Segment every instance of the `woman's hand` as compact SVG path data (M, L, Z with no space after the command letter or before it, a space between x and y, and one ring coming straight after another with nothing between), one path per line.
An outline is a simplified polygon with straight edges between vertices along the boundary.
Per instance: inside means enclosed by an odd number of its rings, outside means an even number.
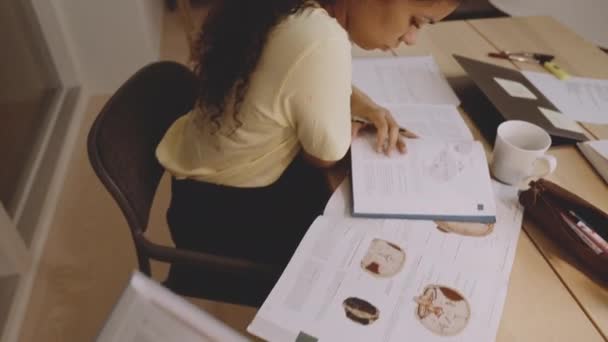
M378 108L368 111L363 115L358 115L370 123L369 124L358 121L353 122L352 127L352 135L354 139L357 136L360 130L368 126L373 126L376 130L376 151L380 153L383 152L388 156L393 150L397 149L401 153L406 153L406 145L400 132L400 128L388 110L379 106Z
M395 149L404 154L407 151L404 138L418 138L415 134L400 127L389 110L378 105L354 85L351 97L351 110L354 115L366 121L365 123L355 121L352 124L352 135L354 139L362 128L373 125L376 129L376 151L383 152L388 155Z
M376 152L383 152L388 156L391 151L396 149L402 153L406 153L406 146L404 138L418 138L415 134L402 129L395 120L389 110L378 105L372 101L369 97L353 86L353 92L351 98L351 109L353 114L370 123L352 122L352 135L354 139L362 128L373 125L376 130Z

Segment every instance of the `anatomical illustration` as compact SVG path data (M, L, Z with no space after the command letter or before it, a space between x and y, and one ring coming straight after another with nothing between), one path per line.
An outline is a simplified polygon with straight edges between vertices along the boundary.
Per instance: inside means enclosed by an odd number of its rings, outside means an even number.
M435 334L442 336L452 336L461 332L466 326L469 320L471 313L469 304L462 294L451 288L439 285L429 285L424 290L422 294L414 299L417 304L416 316L423 326Z
M380 316L380 312L375 306L368 302L362 299L355 297L350 297L343 301L343 307L345 311L346 317L352 321L362 325L367 325L371 324L377 320Z
M385 240L379 239L373 239L371 242L367 252L361 261L361 268L373 276L383 278L388 278L393 276L399 272L403 267L406 257L405 252L398 246Z
M455 144L450 144L440 151L427 167L428 174L436 181L439 183L444 183L448 182L463 172L466 167L466 164L463 157L472 153L473 147L473 142L462 142Z

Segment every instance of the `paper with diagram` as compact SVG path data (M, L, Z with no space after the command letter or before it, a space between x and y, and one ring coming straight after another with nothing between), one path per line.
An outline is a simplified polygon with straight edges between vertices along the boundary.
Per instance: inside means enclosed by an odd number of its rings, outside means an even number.
M374 150L375 138L372 134L354 140L351 145L353 202L353 214L357 216L370 217L385 217L419 219L434 219L456 221L495 222L496 211L485 154L481 143L474 141L446 142L438 140L413 139L407 141L409 151L405 154L394 153L391 157L378 153Z
M348 205L335 205L316 220L304 237L286 269L249 327L248 331L269 341L429 341L491 341L495 339L503 309L508 281L514 258L522 220L522 211L517 202L516 189L497 183L493 183L498 207L498 219L491 233L481 238L444 232L432 221L358 219L346 217L342 208Z

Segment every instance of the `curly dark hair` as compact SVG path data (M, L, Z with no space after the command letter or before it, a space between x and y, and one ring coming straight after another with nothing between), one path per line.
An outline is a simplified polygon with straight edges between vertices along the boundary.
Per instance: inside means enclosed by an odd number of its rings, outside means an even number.
M227 109L233 114L236 125L235 130L241 125L238 115L246 93L248 89L250 77L257 65L270 31L288 15L296 13L306 7L319 5L323 6L335 4L335 0L215 0L204 23L196 45L198 49L198 59L195 66L195 72L198 78L198 95L197 108L209 118L217 130L220 126L222 116ZM467 0L445 0L461 3ZM442 1L440 0L419 0L423 1Z
M308 0L220 0L213 4L203 25L197 44L199 48L199 57L195 67L195 72L198 78L198 98L197 107L211 119L216 129L220 127L220 119L229 103L238 127L242 124L238 119L238 114L249 85L249 79L258 63L268 36L271 30L288 15L296 13L306 7L316 4L324 5L334 3L336 0L319 0L315 2Z

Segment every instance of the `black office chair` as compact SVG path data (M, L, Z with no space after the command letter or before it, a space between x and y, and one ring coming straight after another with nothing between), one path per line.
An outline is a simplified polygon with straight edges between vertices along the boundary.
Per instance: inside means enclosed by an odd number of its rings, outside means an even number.
M95 120L88 137L88 153L91 164L97 175L119 206L128 222L138 258L140 270L147 275L151 274L150 259L171 263L171 270L164 285L178 294L257 307L261 305L282 271L281 267L240 259L163 246L150 241L144 236L148 223L152 202L164 170L155 157L155 149L169 126L179 117L192 109L196 99L196 79L193 73L184 66L173 62L158 62L145 67L134 75L114 94ZM205 229L221 229L221 227L205 227Z

